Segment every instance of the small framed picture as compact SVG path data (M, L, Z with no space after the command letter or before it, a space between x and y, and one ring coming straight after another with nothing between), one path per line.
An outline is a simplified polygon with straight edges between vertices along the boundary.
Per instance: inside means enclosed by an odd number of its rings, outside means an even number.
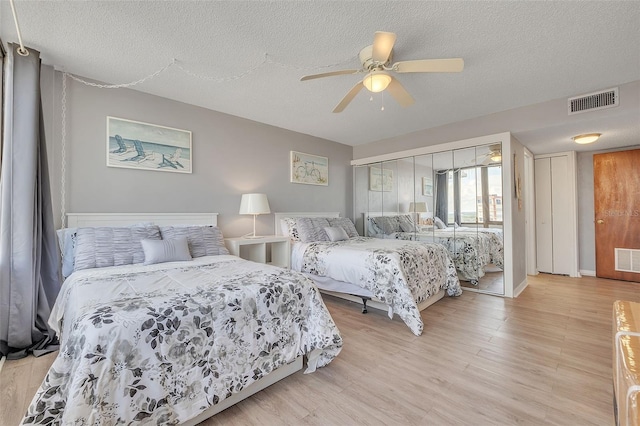
M422 180L422 195L427 196L433 196L433 181L431 177L423 177Z
M385 169L378 167L369 167L369 190L379 192L388 192L393 190L393 170L389 169Z
M294 151L290 151L290 181L293 183L328 186L328 158Z

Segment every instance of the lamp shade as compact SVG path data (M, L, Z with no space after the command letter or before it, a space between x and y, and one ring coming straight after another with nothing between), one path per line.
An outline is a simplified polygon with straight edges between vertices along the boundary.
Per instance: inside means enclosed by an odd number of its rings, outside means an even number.
M270 209L268 201L266 194L254 193L250 194L243 194L241 200L239 214L251 214L255 215L260 214L266 214L270 213Z
M392 77L382 72L371 72L364 78L362 84L370 91L376 93L385 90L392 80Z
M426 202L411 202L409 206L409 211L411 212L422 213L430 211L427 208Z

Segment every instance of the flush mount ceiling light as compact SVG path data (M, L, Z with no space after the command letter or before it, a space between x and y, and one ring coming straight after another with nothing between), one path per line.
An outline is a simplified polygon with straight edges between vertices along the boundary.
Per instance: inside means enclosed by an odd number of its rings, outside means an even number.
M592 133L588 134L584 134L576 136L573 137L574 142L580 144L587 144L595 142L601 135L601 133Z
M364 78L362 84L370 91L376 93L380 92L386 89L392 80L391 76L382 72L371 72Z

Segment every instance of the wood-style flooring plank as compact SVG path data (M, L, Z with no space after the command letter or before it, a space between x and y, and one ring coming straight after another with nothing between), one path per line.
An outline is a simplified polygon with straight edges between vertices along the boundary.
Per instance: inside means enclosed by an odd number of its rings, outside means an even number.
M421 313L425 326L422 336L415 336L397 316L390 320L386 312L373 309L363 316L360 305L328 296L324 300L344 338L343 352L330 364L309 375L300 371L206 421L203 425L460 425L613 425L612 364L612 307L615 300L640 301L637 284L586 277L580 279L542 274L528 279L529 285L517 299L510 299L470 292L456 298L446 297ZM0 426L13 426L18 424L55 354L46 357L7 361L0 373Z

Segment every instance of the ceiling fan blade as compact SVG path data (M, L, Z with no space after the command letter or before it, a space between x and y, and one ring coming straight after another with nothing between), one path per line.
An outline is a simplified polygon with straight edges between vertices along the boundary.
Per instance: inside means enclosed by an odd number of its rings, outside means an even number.
M392 77L392 79L388 86L386 90L389 92L402 107L406 107L411 105L415 102L411 95L408 93L398 80Z
M396 33L384 32L379 31L375 32L374 39L373 47L372 56L373 61L383 64L388 61L396 39Z
M399 73L424 72L461 72L464 67L464 60L461 58L453 58L449 59L429 59L405 61L398 62L393 65L393 70Z
M332 113L338 113L343 111L364 86L363 85L361 80L351 89L334 109Z
M355 69L349 69L345 70L333 71L330 72L308 75L301 77L300 81L305 81L313 79L326 77L338 75L353 74L357 73L361 70Z

